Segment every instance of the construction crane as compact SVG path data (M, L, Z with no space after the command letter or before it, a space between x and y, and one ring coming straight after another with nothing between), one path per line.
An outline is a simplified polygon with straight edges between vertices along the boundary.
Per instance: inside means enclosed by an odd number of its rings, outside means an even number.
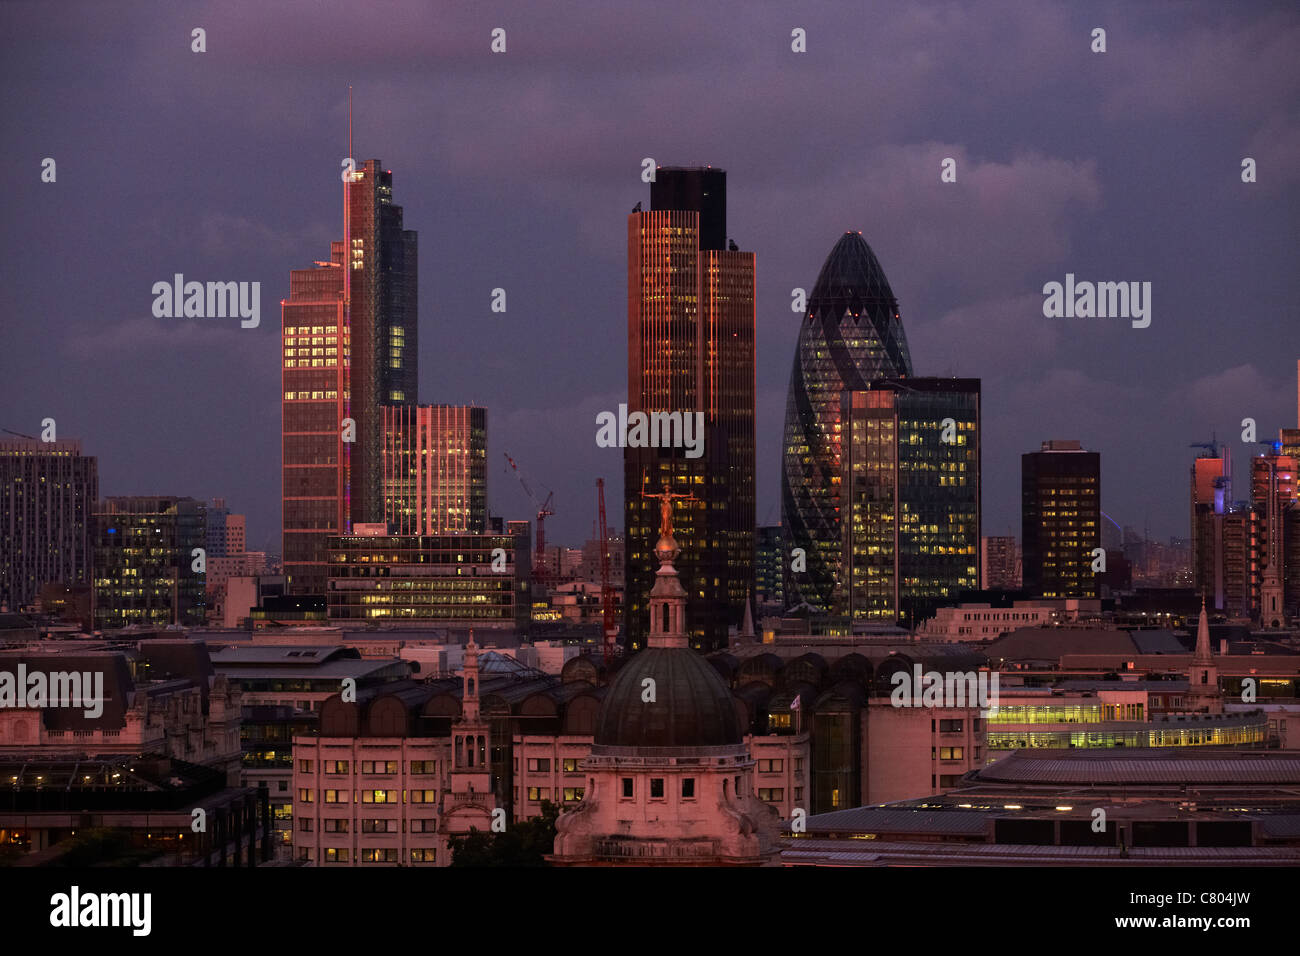
M601 569L601 596L603 612L603 662L608 665L615 651L615 646L618 629L615 616L614 593L611 581L610 562L608 544L609 544L604 496L604 485L603 478L597 478L598 504L598 527Z
M549 492L544 502L539 501L513 459L506 453L505 458L509 466L514 472L524 490L537 508L536 522L537 526L537 540L533 565L534 578L544 581L550 577L546 570L545 557L545 518L556 514L551 508L554 492Z
M1206 443L1192 443L1187 447L1206 449L1209 453L1207 457L1213 458L1218 456L1219 448L1216 436L1212 434L1212 438L1210 442Z

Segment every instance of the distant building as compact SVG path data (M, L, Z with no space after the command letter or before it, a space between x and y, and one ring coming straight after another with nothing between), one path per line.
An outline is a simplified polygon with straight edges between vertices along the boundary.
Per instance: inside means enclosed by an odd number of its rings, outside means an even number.
M90 584L93 553L93 511L98 495L97 458L82 455L79 440L44 441L6 437L0 439L0 574L0 609L16 611L35 602L43 584L61 584L66 586Z
M286 582L283 575L258 574L254 575L233 575L227 578L224 593L221 598L219 621L222 626L230 628L243 628L251 619L253 610L259 607L268 597L282 597L285 592Z
M486 531L487 505L487 409L479 407L442 405L390 406L383 407L383 480L384 518L393 534L428 535Z
M1021 562L1019 544L1014 536L983 536L981 540L981 576L982 588L990 590L1018 590L1021 586Z
M464 534L411 536L358 534L334 537L329 543L330 571L326 593L329 619L338 623L431 624L465 623L478 628L507 628L526 632L529 619L528 588L518 571L528 560L519 550L527 545L524 538L510 535Z
M611 529L605 547L605 551L609 564L611 585L621 592L625 581L625 546L623 537ZM597 538L591 538L582 547L581 563L578 572L578 580L600 583L602 578L601 561L601 544Z
M1300 501L1297 497L1297 459L1280 452L1280 441L1266 452L1250 458L1250 500L1232 502L1229 497L1232 487L1228 477L1229 456L1194 459L1191 495L1195 588L1206 596L1208 605L1234 620L1252 619L1271 627L1281 627L1300 612Z
M238 554L244 552L246 547L246 523L244 515L232 514L225 504L225 499L217 498L206 508L207 520L207 558Z
M247 552L239 551L216 556L209 554L206 560L206 591L208 599L210 615L216 620L224 619L229 580L234 577L260 576L266 574L266 557L264 552Z
M784 575L784 565L788 557L785 550L782 525L758 527L756 535L756 576L755 599L760 604L771 604L781 609L785 608Z
M95 628L102 630L131 626L202 625L206 619L206 572L194 570L197 550L206 547L205 504L192 498L169 496L138 496L104 498L95 508L94 597Z
M968 641L987 640L1020 628L1050 625L1057 617L1057 609L1052 605L1037 601L1015 601L1006 607L996 607L988 603L964 603L954 606L937 608L933 617L923 622L916 632L923 640Z
M1191 469L1190 493L1192 558L1195 590L1208 596L1211 608L1225 609L1226 587L1224 558L1224 516L1232 507L1231 482L1231 454L1219 454L1217 445L1211 443L1211 449L1194 459Z
M1041 451L1022 455L1022 507L1023 587L1033 595L1049 598L1066 597L1098 597L1099 589L1093 566L1095 550L1100 547L1100 455L1083 449L1078 441L1049 441L1043 443Z
M1250 552L1252 569L1251 582L1251 605L1254 617L1265 627L1280 627L1285 625L1300 601L1300 594L1287 592L1288 570L1286 566L1287 552L1285 538L1287 513L1297 508L1297 486L1296 459L1280 454L1276 445L1271 453L1251 458L1251 507L1255 514L1256 531Z

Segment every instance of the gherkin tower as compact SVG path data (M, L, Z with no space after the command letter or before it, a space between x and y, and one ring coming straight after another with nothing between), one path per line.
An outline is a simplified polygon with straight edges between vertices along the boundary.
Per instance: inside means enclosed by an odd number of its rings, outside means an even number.
M845 389L861 389L876 379L912 376L912 368L896 300L878 260L860 233L847 232L838 240L822 266L802 320L788 392L783 448L782 515L787 549L803 549L807 568L799 571L788 550L784 561L786 605L805 603L817 610L831 612L841 549L840 506L840 440L841 394Z

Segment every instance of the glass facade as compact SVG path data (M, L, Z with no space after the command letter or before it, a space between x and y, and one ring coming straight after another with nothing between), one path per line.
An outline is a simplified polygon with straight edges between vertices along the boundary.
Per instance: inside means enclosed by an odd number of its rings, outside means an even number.
M754 581L755 539L755 256L751 253L725 247L725 173L721 170L660 167L652 191L652 210L628 215L628 412L703 412L704 444L701 456L688 459L683 448L626 448L624 453L625 507L625 643L632 649L644 648L649 629L648 598L658 566L653 554L659 526L658 502L640 497L641 489L657 494L667 484L671 492L696 498L674 502L673 532L683 551L677 568L689 594L687 621L691 646L705 651L726 647L729 627L740 624Z
M956 600L960 592L979 588L980 500L980 385L978 379L883 379L865 390L842 393L841 489L842 546L835 604L836 613L848 618L887 621L911 626L932 616L936 607Z
M390 531L403 535L419 534L484 533L487 520L486 409L477 407L439 405L431 406L397 406L383 407L384 512Z
M392 204L392 174L375 159L359 164L353 181L345 185L345 239L331 244L331 260L290 274L290 297L282 302L283 474L284 568L291 594L323 594L328 573L326 552L329 536L350 532L352 523L384 521L383 468L383 406L415 404L418 345L416 273L418 253L416 232L403 229L402 208ZM342 422L350 418L355 424L354 441L343 441Z
M1146 720L1149 710L1141 702L1063 701L1041 704L1000 704L998 710L987 717L987 745L990 750L1026 749L1264 745L1267 739L1267 719L1263 711L1241 714L1207 716L1171 714Z
M347 535L330 539L329 560L328 614L331 621L414 623L448 622L493 623L526 628L528 612L526 582L515 572L521 561L526 569L528 559L518 551L528 546L526 540L515 535L435 535L431 536ZM498 549L505 554L505 570L496 570L500 565Z
M1051 598L1096 598L1099 592L1097 576L1092 569L1094 550L1100 547L1100 470L1099 453L1082 450L1077 441L1045 442L1041 451L1022 455L1022 507L1023 587L1033 595Z
M756 560L756 600L760 603L768 602L784 606L784 580L783 567L785 552L783 530L780 526L764 526L757 529Z
M862 389L876 379L911 376L912 368L895 297L873 252L858 233L847 233L840 238L822 266L802 320L788 391L783 448L782 493L782 524L786 533L785 596L787 606L805 602L817 610L832 610L842 546L840 516L841 447L841 393L847 389ZM803 548L807 571L793 571L789 551Z
M205 504L192 498L144 497L110 497L98 503L95 518L94 585L94 624L96 629L115 629L132 625L163 626L174 624L200 626L206 622L206 573L193 571L194 549L206 548Z

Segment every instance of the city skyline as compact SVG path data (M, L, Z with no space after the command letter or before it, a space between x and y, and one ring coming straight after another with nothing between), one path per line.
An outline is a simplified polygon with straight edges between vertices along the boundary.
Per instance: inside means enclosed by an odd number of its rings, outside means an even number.
M1231 15L1197 4L1177 25L1115 6L1084 14L1053 4L1020 18L998 4L943 24L894 10L861 36L830 14L798 14L819 57L790 61L786 15L761 9L738 38L719 16L691 31L669 23L636 28L582 4L565 8L607 29L573 39L532 11L505 19L512 43L496 75L485 51L494 22L463 10L435 25L414 7L399 8L399 50L442 78L436 98L384 95L391 84L421 88L422 74L388 75L390 30L357 23L358 40L327 67L306 69L324 32L293 33L279 12L205 10L208 53L189 52L190 13L83 12L95 39L59 17L39 25L19 6L3 67L19 101L0 147L11 168L31 170L33 188L17 191L0 241L13 272L2 427L34 435L46 416L99 461L101 495L174 494L225 499L248 518L249 547L278 551L275 299L288 297L287 270L304 267L339 237L338 172L345 145L347 85L354 85L356 159L379 155L398 179L407 228L421 233L421 400L490 409L489 463L506 449L557 497L550 539L580 544L590 528L595 477L619 500L620 455L595 446L595 415L622 400L623 216L644 194L640 163L720 165L731 177L728 231L757 258L757 524L776 523L785 387L800 315L789 310L791 289L809 289L827 245L846 229L861 230L891 279L919 372L984 380L984 533L1014 533L1018 517L1018 458L1048 439L1077 439L1102 455L1102 509L1122 525L1150 526L1154 537L1187 536L1186 476L1194 441L1230 440L1244 475L1239 421L1253 417L1262 437L1294 424L1293 350L1283 349L1299 280L1284 262L1294 239L1297 143L1286 135L1300 79L1280 53L1300 31L1294 15L1267 6ZM1046 319L1040 288L1066 278L1153 282L1153 324L1141 330L1111 319ZM149 288L178 273L202 281L261 282L261 326L220 319L154 319ZM271 49L304 72L294 82L256 94L242 74ZM508 474L489 464L489 508L509 519L534 510ZM1174 58L1191 43L1235 83L1184 76ZM718 72L727 76L697 115L666 114L655 102L711 87ZM49 76L26 68L53 48L86 64L84 73ZM889 75L855 65L876 34L892 36ZM78 266L68 282L52 282L33 256L57 249ZM1020 97L1015 65L1043 71L1051 95ZM125 50L133 55L123 82L82 88ZM619 82L597 99L577 81L593 62ZM610 143L605 131L630 110L644 113L643 129ZM1095 56L1085 42L1094 19L1107 23L1112 50ZM714 52L707 73L652 51ZM103 159L147 153L145 177ZM544 127L561 113L589 117L553 137ZM94 116L46 107L66 100L98 106ZM58 180L39 183L41 157L58 160ZM869 87L893 92L866 102L839 94ZM1240 181L1243 156L1258 160L1258 182ZM119 256L76 255L77 246L121 248ZM941 160L956 158L956 183L940 182ZM494 288L507 290L507 312L490 311ZM986 76L979 96L962 89L968 75ZM633 84L625 66L647 68Z

